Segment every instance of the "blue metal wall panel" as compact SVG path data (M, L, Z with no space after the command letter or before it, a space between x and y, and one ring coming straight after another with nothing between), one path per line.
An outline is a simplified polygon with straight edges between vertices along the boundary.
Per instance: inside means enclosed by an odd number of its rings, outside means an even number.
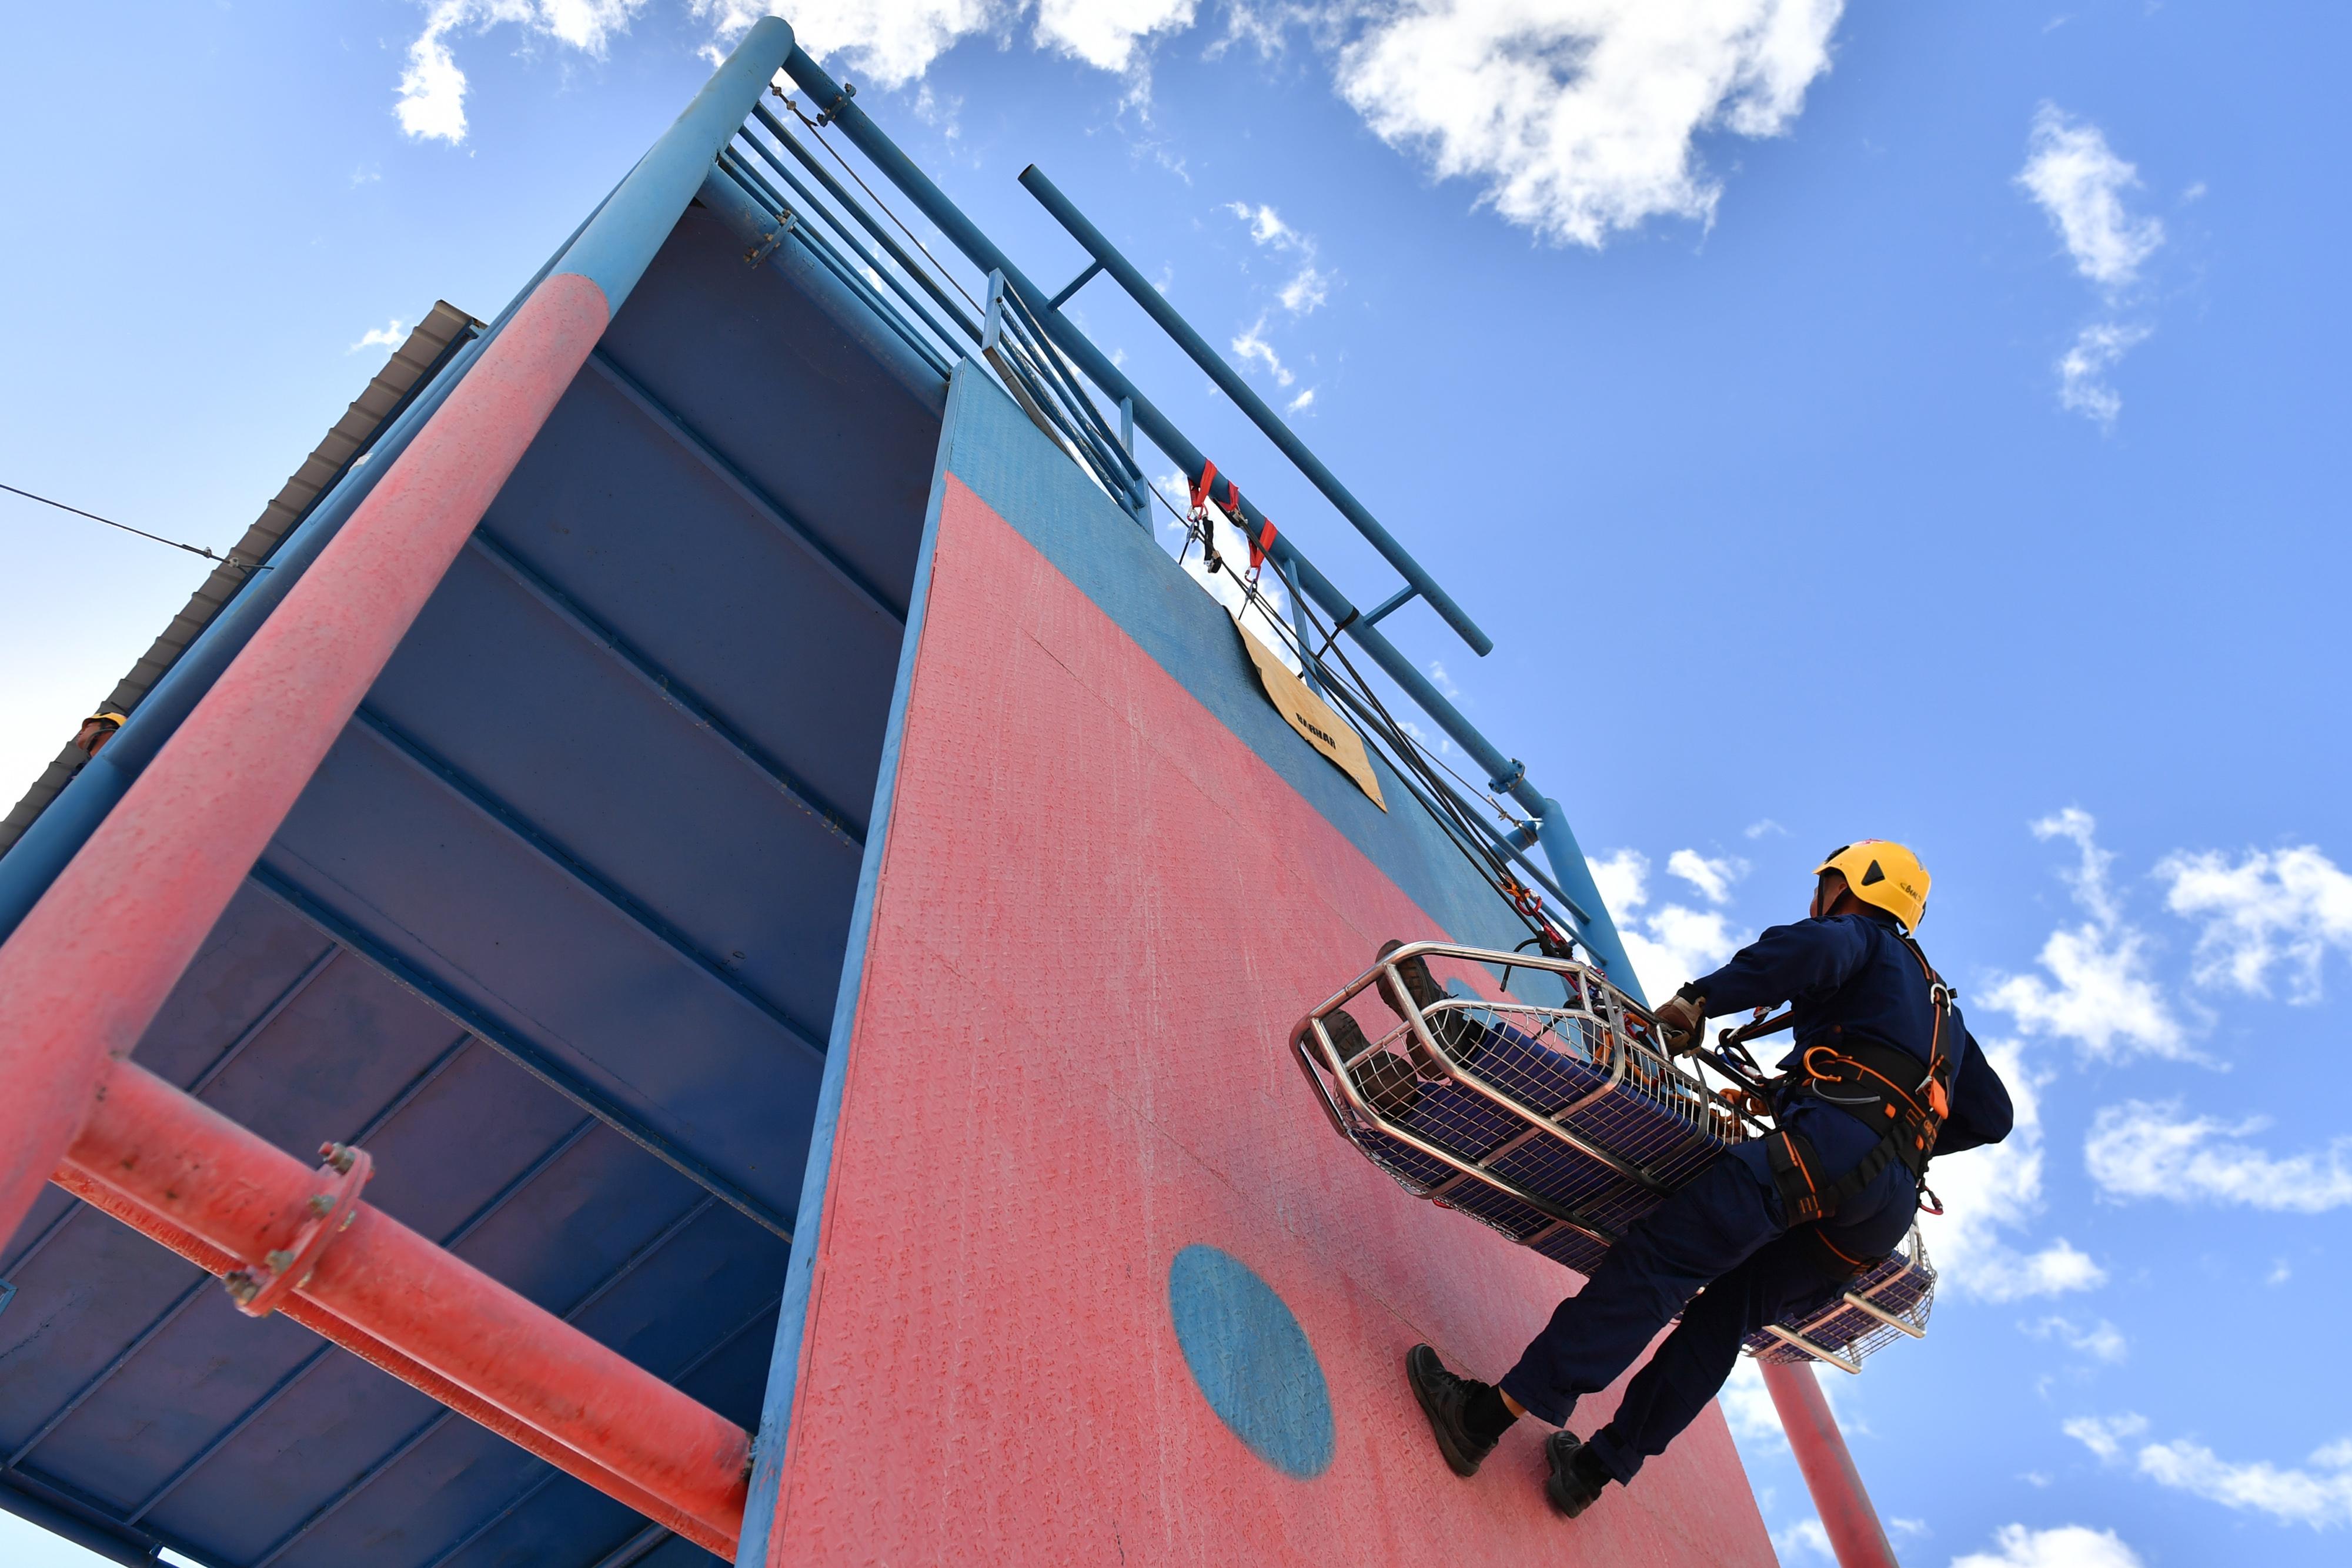
M701 214L688 215L568 395L139 1048L138 1060L296 1154L363 1131L379 1164L372 1200L734 1419L756 1421L784 1273L785 1242L677 1168L720 1174L787 1221L797 1199L938 434L940 415ZM283 1320L247 1321L195 1270L96 1212L47 1197L2 1255L23 1293L0 1322L0 1435L27 1487L55 1485L205 1563L593 1564L643 1534L644 1521ZM686 1542L651 1539L645 1563L709 1562Z

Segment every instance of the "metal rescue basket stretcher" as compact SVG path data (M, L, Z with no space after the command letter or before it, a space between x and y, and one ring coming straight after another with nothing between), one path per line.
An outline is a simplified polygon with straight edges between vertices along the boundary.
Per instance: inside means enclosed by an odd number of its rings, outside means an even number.
M1700 1075L1667 1056L1651 1015L1588 966L1572 961L1422 941L1398 947L1303 1019L1290 1037L1295 1054L1334 1128L1412 1195L1456 1210L1588 1277L1627 1227L1758 1127ZM1903 1249L1856 1279L1840 1297L1802 1319L1767 1326L1747 1343L1749 1354L1775 1361L1821 1360L1856 1374L1861 1359L1901 1336L1923 1337L1937 1279L1915 1228ZM1462 960L1554 977L1563 998L1549 1005L1450 995L1424 1008L1414 1003L1396 966L1413 957ZM1366 997L1402 1013L1389 1028L1369 1028L1348 1004ZM1356 1030L1330 1021L1345 1010Z

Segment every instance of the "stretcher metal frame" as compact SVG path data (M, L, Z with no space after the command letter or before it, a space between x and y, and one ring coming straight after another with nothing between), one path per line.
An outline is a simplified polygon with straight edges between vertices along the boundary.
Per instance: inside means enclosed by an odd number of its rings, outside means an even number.
M1291 1050L1334 1131L1415 1197L1454 1208L1447 1197L1472 1182L1482 1184L1550 1218L1551 1225L1526 1237L1468 1207L1457 1211L1535 1250L1562 1229L1574 1229L1606 1249L1620 1239L1620 1230L1497 1172L1501 1161L1544 1136L1661 1197L1675 1189L1648 1162L1629 1158L1565 1124L1570 1113L1627 1088L1629 1080L1659 1109L1699 1111L1691 1135L1725 1148L1764 1125L1658 1049L1653 1016L1591 966L1570 960L1424 941L1400 946L1305 1016L1290 1033ZM1915 1223L1903 1249L1864 1273L1853 1287L1801 1319L1767 1325L1746 1342L1746 1354L1767 1364L1823 1363L1858 1375L1861 1361L1899 1337L1925 1338L1937 1276ZM1452 1013L1517 1016L1538 1036L1558 1025L1597 1028L1606 1042L1606 1081L1567 1105L1546 1110L1488 1081L1433 1019ZM1528 1126L1475 1160L1446 1149L1370 1103L1351 1070L1383 1051L1412 1064L1419 1083L1458 1083ZM1425 1008L1412 1001L1398 966L1414 958L1448 958L1556 975L1566 991L1559 1005L1449 996ZM1332 1037L1328 1020L1377 986L1390 1009L1403 1008L1400 1023L1381 1032L1365 1031L1362 1048L1345 1053ZM1373 1133L1402 1144L1454 1174L1434 1185L1400 1168L1368 1137ZM1908 1307L1889 1306L1886 1298L1916 1288Z
M1745 1343L1746 1353L1758 1361L1786 1363L1819 1360L1851 1375L1860 1375L1860 1362L1901 1337L1925 1338L1937 1277L1916 1222L1901 1250L1864 1273L1848 1291L1795 1323L1768 1324ZM1881 1298L1916 1281L1919 1293L1907 1309L1890 1310Z
M1720 1108L1721 1126L1738 1137L1745 1130L1706 1085L1645 1042L1655 1036L1652 1017L1591 966L1572 960L1424 941L1402 945L1307 1014L1291 1032L1291 1048L1335 1131L1417 1197L1440 1202L1466 1182L1482 1182L1552 1219L1552 1227L1525 1239L1506 1231L1515 1242L1534 1247L1563 1228L1574 1229L1605 1247L1615 1245L1618 1230L1496 1172L1493 1166L1547 1134L1573 1152L1661 1196L1675 1188L1646 1163L1626 1158L1564 1124L1565 1115L1622 1090L1630 1075L1675 1085L1675 1098L1692 1107ZM1609 1043L1607 1081L1567 1106L1546 1111L1490 1082L1454 1051L1445 1030L1432 1028L1430 1014L1505 1012L1551 1025L1592 1023ZM1384 1115L1366 1101L1348 1070L1356 1061L1387 1048L1409 1033L1415 1044L1410 1057L1441 1065L1443 1078L1464 1086L1530 1127L1476 1161L1465 1159ZM1412 1001L1397 966L1415 958L1446 958L1551 974L1561 978L1567 996L1559 1006L1452 997L1425 1009ZM1329 1033L1327 1019L1385 978L1389 997L1405 1004L1405 1017L1396 1028L1368 1038L1366 1051L1344 1056ZM1454 1176L1432 1187L1394 1169L1360 1134L1373 1129L1453 1169ZM1693 1125L1693 1140L1723 1136Z

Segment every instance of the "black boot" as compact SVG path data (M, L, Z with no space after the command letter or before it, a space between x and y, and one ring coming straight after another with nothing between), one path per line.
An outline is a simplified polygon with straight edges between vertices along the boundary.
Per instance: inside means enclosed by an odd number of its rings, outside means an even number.
M1434 979L1424 958L1417 956L1402 961L1394 967L1413 1006L1424 1010L1445 999L1447 994ZM1407 1009L1397 997L1388 977L1383 976L1380 984L1383 1000L1401 1017L1407 1016ZM1406 944L1401 939L1391 939L1381 947L1376 956L1382 960Z
M1545 1485L1546 1497L1555 1511L1571 1519L1580 1515L1596 1500L1612 1478L1594 1453L1572 1434L1564 1430L1553 1433L1545 1442L1549 1471Z
M1435 981L1424 957L1413 956L1393 966L1412 1007L1422 1012L1436 1040L1450 1055L1465 1065L1476 1059L1485 1042L1485 1032L1475 1022L1456 1009L1431 1014L1431 1009L1451 999L1449 993ZM1383 974L1378 985L1384 1002L1402 1018L1408 1016L1408 1009L1389 977ZM1427 1061L1428 1051L1416 1043L1411 1047L1416 1061L1431 1071L1440 1071L1440 1064ZM1405 945L1401 939L1392 939L1382 946L1376 956L1384 958Z
M1420 1343L1408 1352L1406 1368L1409 1385L1429 1422L1442 1456L1456 1475L1465 1478L1475 1476L1485 1458L1494 1450L1497 1438L1475 1435L1467 1421L1468 1406L1486 1385L1448 1372L1433 1348Z
M1341 1010L1328 1017L1323 1023L1356 1089L1380 1116L1398 1121L1410 1113L1418 1103L1422 1091L1417 1072L1410 1062L1392 1051L1370 1050L1368 1038L1350 1015Z

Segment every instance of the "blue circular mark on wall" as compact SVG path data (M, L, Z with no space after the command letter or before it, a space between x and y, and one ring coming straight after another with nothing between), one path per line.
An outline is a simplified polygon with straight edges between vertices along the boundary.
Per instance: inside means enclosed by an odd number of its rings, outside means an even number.
M1220 1419L1258 1456L1286 1474L1304 1479L1319 1476L1331 1463L1335 1447L1333 1418L1327 1381L1303 1328L1276 1292L1241 1260L1214 1247L1193 1245L1178 1252L1168 1273L1170 1309L1176 1335L1197 1384Z

